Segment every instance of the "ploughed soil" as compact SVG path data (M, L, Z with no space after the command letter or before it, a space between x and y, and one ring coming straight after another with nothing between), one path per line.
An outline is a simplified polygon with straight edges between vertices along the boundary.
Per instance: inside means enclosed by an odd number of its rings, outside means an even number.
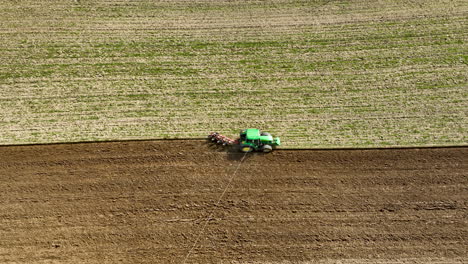
M180 140L16 146L0 146L0 263L387 263L468 263L468 148L439 148L364 150L278 150L269 154L244 154L225 150L202 141Z

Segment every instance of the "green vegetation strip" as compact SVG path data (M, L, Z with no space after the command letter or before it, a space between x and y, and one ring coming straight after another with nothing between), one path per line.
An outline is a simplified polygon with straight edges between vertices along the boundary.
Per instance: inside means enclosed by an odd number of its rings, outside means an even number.
M212 130L235 136L240 128L258 127L281 137L286 148L451 145L466 144L468 132L467 102L468 96L467 38L468 2L462 0L400 1L305 1L281 0L259 1L148 1L0 1L0 144L13 144L157 138L199 138Z

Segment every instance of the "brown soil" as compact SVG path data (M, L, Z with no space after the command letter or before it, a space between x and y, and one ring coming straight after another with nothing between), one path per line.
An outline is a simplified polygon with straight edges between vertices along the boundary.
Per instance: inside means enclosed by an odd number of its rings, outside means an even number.
M0 147L0 263L183 263L187 256L186 263L329 263L385 262L400 263L454 262L464 263L468 261L468 224L467 220L468 194L468 148L446 148L371 150L279 150L268 155L254 154L246 156L242 163L243 154L225 151L201 141L155 141L72 144Z

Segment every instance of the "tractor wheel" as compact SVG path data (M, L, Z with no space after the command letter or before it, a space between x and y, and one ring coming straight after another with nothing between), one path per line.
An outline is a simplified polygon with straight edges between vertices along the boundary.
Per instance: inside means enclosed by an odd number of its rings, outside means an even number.
M272 146L268 145L264 145L262 148L262 150L264 153L268 153L272 151Z
M250 146L246 145L245 146L241 146L240 150L242 151L240 152L248 153L254 151L254 148Z

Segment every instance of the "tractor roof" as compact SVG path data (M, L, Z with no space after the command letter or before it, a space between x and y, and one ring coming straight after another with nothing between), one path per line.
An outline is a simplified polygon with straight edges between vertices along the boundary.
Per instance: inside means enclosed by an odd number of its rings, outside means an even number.
M260 130L258 129L246 129L246 138L251 140L255 140L260 139Z

